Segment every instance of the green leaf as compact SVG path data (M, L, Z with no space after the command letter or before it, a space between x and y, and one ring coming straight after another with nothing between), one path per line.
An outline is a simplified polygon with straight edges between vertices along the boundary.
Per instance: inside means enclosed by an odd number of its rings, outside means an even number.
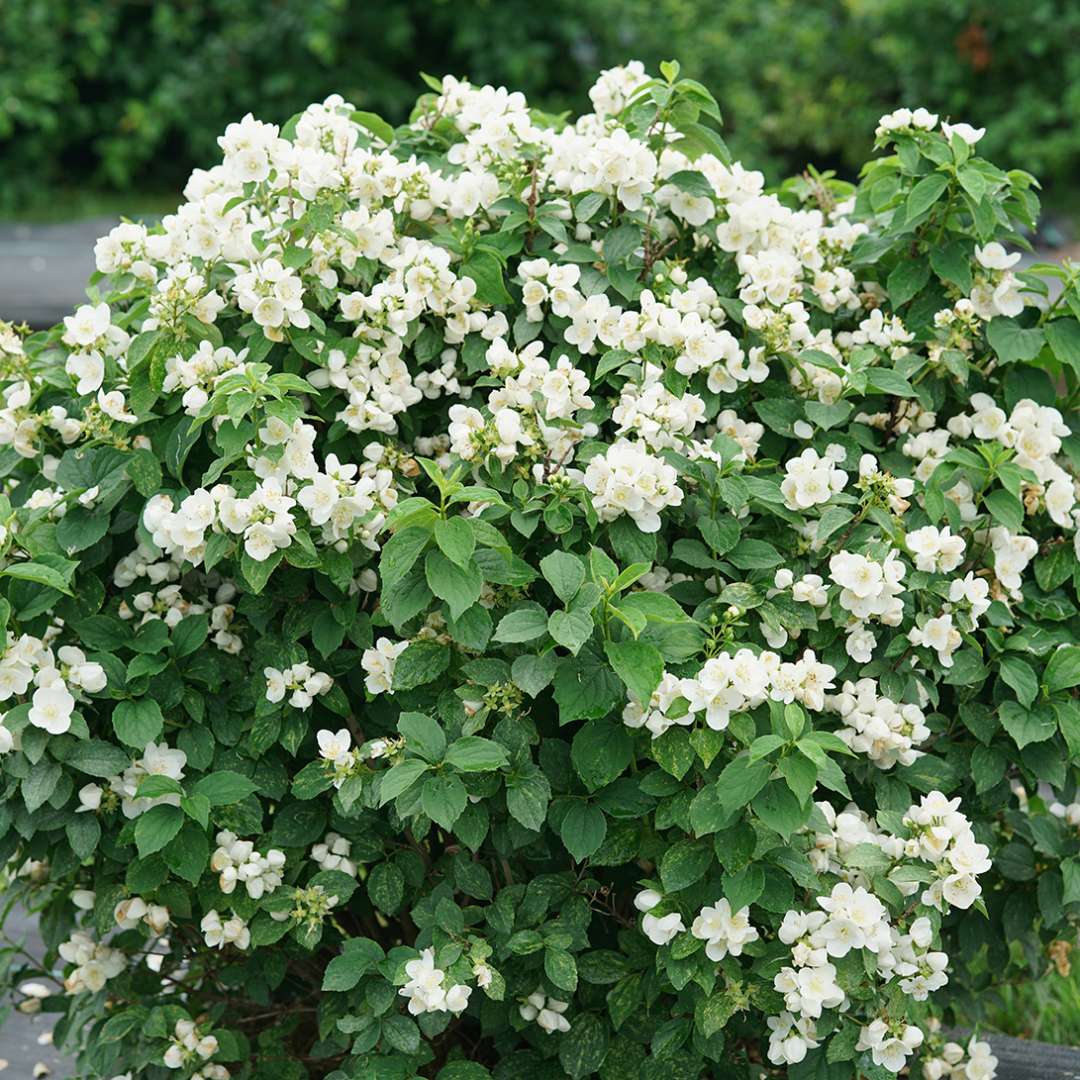
M242 576L256 595L260 594L284 556L284 549L277 549L264 560L260 561L252 558L245 551L240 558L240 568Z
M893 309L899 309L920 292L929 280L930 274L930 267L926 257L915 259L904 258L888 276L887 289Z
M948 185L948 177L942 173L935 172L919 181L912 189L908 196L906 203L906 220L910 222L919 217L931 208L944 192Z
M367 973L384 958L383 949L372 939L352 937L345 940L342 953L331 959L324 972L322 987L324 991L344 992L353 989Z
M108 778L121 774L131 763L130 757L116 745L99 740L91 739L78 742L63 759L64 764L84 773L99 778Z
M539 831L543 826L551 796L550 783L536 764L528 763L506 778L506 794L507 808L511 816L528 830Z
M495 631L494 640L507 643L517 643L532 640L545 634L548 626L548 613L538 604L530 602L510 612L501 619Z
M1002 725L1020 749L1032 743L1038 743L1050 738L1057 730L1057 723L1053 711L1045 706L1034 709L1026 708L1017 702L1007 701L999 707L999 717Z
M383 806L410 788L430 767L429 763L417 758L411 758L394 765L382 775L379 790L379 805Z
M574 1017L570 1031L561 1037L559 1048L559 1061L566 1076L573 1080L581 1080L596 1073L603 1064L608 1052L607 1023L594 1013L583 1013Z
M605 644L605 652L615 672L638 702L644 705L648 703L664 672L664 659L654 646L642 641L609 642Z
M536 697L539 692L549 685L554 677L556 668L556 657L552 651L541 655L523 655L515 658L511 667L511 678L516 685L531 697Z
M906 397L915 397L916 391L908 380L897 371L887 368L874 367L866 370L866 378L868 390L875 391L893 396Z
M753 809L760 819L769 827L786 839L804 824L810 809L808 805L804 806L786 784L774 782L766 786L753 800Z
M729 763L721 773L718 783L721 803L729 813L738 808L744 806L752 800L768 781L772 766L766 761L751 762L748 757L738 757Z
M367 881L368 897L377 909L388 914L393 914L401 904L404 897L405 881L402 871L394 863L382 862L372 868Z
M507 764L508 758L504 748L492 740L478 736L463 736L454 741L449 747L445 756L445 761L460 770L466 772L491 771L502 767Z
M164 719L158 703L151 698L141 698L133 701L120 701L114 708L112 718L113 727L120 741L141 751L150 743L157 740L164 728Z
M1072 318L1054 319L1044 327L1047 341L1056 358L1080 374L1080 322Z
M209 629L209 618L206 613L186 616L172 630L172 645L174 657L181 658L187 656L195 652L207 640Z
M209 774L198 781L194 788L195 793L204 796L212 806L231 805L242 801L258 789L256 784L246 776L230 770L221 770Z
M428 776L422 787L421 802L424 813L445 830L450 830L465 808L467 801L467 792L459 777L445 773Z
M425 577L433 594L447 602L452 618L457 619L473 604L477 602L481 594L483 579L479 569L473 561L466 567L460 567L445 556L441 551L432 549L425 556Z
M428 761L433 763L442 760L446 747L446 736L436 720L424 714L412 712L401 713L398 723L398 731L406 739L406 748L419 754Z
M563 819L560 829L560 835L563 843L575 860L582 861L596 852L603 842L607 832L606 818L600 808L577 798L572 802Z
M1012 656L1002 658L1000 672L1002 680L1015 692L1018 699L1023 706L1028 707L1033 703L1038 693L1039 687L1038 678L1030 665L1018 657Z
M728 900L733 912L737 912L758 900L765 888L765 876L762 866L758 863L752 863L736 873L723 873L723 895Z
M82 551L96 543L106 534L110 523L110 515L76 505L68 510L64 517L56 524L56 539L68 554Z
M21 782L21 791L27 810L32 813L40 807L51 797L62 777L63 771L57 763L42 759L35 765Z
M540 561L540 570L558 597L564 604L568 604L584 583L586 574L584 564L577 556L563 551L553 551Z
M779 770L785 779L789 788L801 804L805 804L812 794L816 787L818 776L818 768L812 760L802 754L790 754L780 759L778 763Z
M449 646L428 640L418 640L410 643L398 657L395 663L393 678L393 691L410 690L435 680L449 667L451 653Z
M187 821L183 825L174 841L166 845L163 851L163 857L172 873L194 885L198 883L209 862L209 843L204 830L191 821Z
M544 955L544 969L546 977L559 989L572 993L576 990L578 982L578 975L576 962L573 955L564 949L554 948L546 948Z
M431 539L432 533L427 529L417 526L409 526L394 533L383 546L380 556L379 571L385 585L389 585L401 580L413 566Z
M713 851L710 843L684 839L667 848L660 859L659 871L665 892L677 892L699 881L713 863Z
M588 790L595 791L616 779L627 767L633 758L634 740L623 723L606 719L593 719L584 724L575 735L571 749L571 759L575 769Z
M390 124L374 113L355 109L350 115L352 120L357 124L370 132L383 142L388 145L394 142L394 131Z
M1023 505L1017 497L1004 489L996 489L986 496L984 501L987 508L996 521L1000 523L1013 532L1018 532L1023 528L1024 510Z
M465 261L456 268L459 276L463 275L474 280L477 286L475 296L477 301L482 304L494 305L511 304L512 298L505 288L502 265L497 256L485 250L477 250Z
M1043 681L1048 692L1052 693L1080 685L1080 645L1062 645L1052 654L1046 666Z
M548 617L547 631L556 642L576 655L592 635L594 623L591 614L579 611L555 611Z
M19 562L10 565L0 572L1 576L32 582L47 586L68 595L73 595L68 586L67 579L57 570L42 563L34 562Z
M139 856L143 858L166 847L178 834L184 822L184 814L179 807L168 805L157 805L142 813L136 820L134 834Z
M1015 318L994 317L987 325L986 334L988 342L1003 363L1009 363L1032 360L1041 351L1045 338L1043 330L1023 328Z
M209 826L210 802L203 794L194 794L182 796L180 802L181 809L192 821L196 822L205 829Z
M465 518L454 517L446 520L441 519L436 522L434 532L436 542L440 550L453 562L462 567L467 567L475 549L476 541L474 532Z

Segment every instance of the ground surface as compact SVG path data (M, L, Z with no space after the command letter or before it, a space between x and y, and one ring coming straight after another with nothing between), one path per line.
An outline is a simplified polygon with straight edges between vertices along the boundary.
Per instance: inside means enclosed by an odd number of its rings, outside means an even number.
M72 1061L55 1050L50 1042L40 1043L39 1039L50 1034L54 1018L53 1014L41 1013L31 1016L14 1011L0 1026L0 1080L33 1080L37 1077L46 1077L50 1080L76 1080L77 1076ZM15 942L23 945L32 956L40 957L44 949L34 921L20 912L14 912L5 924L5 934ZM35 1066L44 1065L49 1073L35 1072Z

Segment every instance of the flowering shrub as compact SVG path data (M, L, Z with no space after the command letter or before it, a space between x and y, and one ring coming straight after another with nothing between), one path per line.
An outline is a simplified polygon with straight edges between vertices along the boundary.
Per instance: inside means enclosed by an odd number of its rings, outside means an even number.
M520 94L444 79L399 130L332 97L279 128L246 116L222 136L223 163L190 179L184 205L155 231L124 223L97 244L93 299L48 334L3 329L3 467L2 846L11 897L41 912L46 957L9 950L5 969L21 1007L52 1009L87 1078L689 1077L737 1074L884 1078L920 1063L925 1077L992 1078L995 1059L985 1042L945 1043L940 1024L973 1014L991 984L1065 963L1080 891L1076 766L1080 745L1075 404L1080 394L1080 297L1075 270L1052 268L1057 297L1003 245L1039 211L1032 178L978 157L979 130L906 108L886 117L858 188L811 172L767 194L760 175L728 160L710 93L666 64L659 80L635 66L604 72L591 94L595 112L570 125L531 112Z

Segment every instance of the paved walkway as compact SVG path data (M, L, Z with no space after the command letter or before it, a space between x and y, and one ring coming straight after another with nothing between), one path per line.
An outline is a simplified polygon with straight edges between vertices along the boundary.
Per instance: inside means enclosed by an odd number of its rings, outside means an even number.
M93 243L117 224L117 219L100 218L74 223L38 225L0 223L0 319L18 322L25 321L35 328L50 327L85 298L87 282L94 269Z
M14 1011L0 1023L0 1080L32 1080L37 1076L44 1076L51 1080L77 1080L73 1060L55 1051L49 1039L56 1014L42 1013L30 1016ZM32 956L41 957L45 949L37 930L36 921L16 910L7 921L4 932L13 940L23 945ZM43 1066L49 1070L46 1074L34 1071L37 1066Z

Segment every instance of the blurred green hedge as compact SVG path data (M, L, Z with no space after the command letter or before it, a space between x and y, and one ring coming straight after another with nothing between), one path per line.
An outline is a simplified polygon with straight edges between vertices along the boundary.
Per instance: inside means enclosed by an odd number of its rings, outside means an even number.
M359 106L400 122L419 89L418 71L449 72L525 90L534 103L552 110L586 105L587 72L635 57L653 63L677 56L685 72L717 89L733 150L777 178L810 160L822 167L850 168L867 155L877 117L899 104L919 105L989 128L986 155L1031 168L1061 201L1080 183L1080 2L1068 0L671 0L360 0L0 0L0 209L10 214L58 189L166 190L178 187L192 166L216 159L215 138L229 121L248 111L280 122L309 102L336 90Z

